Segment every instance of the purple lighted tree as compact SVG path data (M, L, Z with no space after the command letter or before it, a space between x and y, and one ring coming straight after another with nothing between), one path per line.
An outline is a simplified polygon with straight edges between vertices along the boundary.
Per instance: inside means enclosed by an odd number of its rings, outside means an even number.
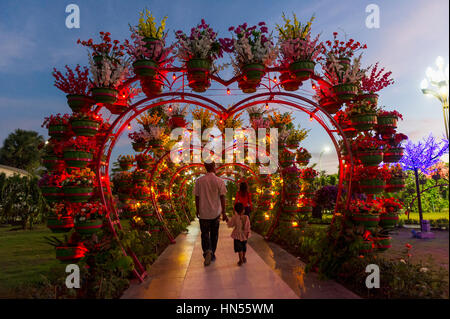
M415 144L410 140L405 144L403 158L399 161L404 170L410 170L414 171L415 177L418 206L421 229L423 231L422 221L423 221L422 209L419 185L419 172L426 174L432 173L432 166L439 162L442 155L446 154L448 151L449 143L448 139L443 139L439 143L431 133L427 138Z

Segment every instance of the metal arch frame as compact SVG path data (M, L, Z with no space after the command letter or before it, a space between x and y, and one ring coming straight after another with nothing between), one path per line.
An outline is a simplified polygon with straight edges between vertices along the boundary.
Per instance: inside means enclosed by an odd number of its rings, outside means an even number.
M114 236L117 236L115 225L120 229L122 229L116 208L113 202L108 169L112 151L116 143L129 123L142 113L152 108L169 103L179 102L196 105L207 109L216 114L228 117L237 112L253 105L264 103L275 103L293 107L308 114L318 122L326 131L332 140L336 150L339 162L339 175L338 198L336 205L332 223L333 224L342 194L344 175L343 159L338 145L333 133L338 133L344 142L350 164L353 165L353 160L348 141L344 134L342 129L334 119L318 105L312 101L299 95L281 92L272 92L270 87L266 88L271 92L256 94L235 103L231 108L227 109L214 101L201 95L185 92L183 83L183 92L169 92L142 99L133 104L116 118L107 132L105 138L101 144L99 150L99 155L97 161L97 177L100 190L101 198L108 212L107 216L110 228ZM313 106L314 110L310 110L294 102L282 100L274 100L275 96L287 97L300 100ZM351 189L352 171L347 169L347 193L346 208L348 208L351 197ZM226 86L238 80L242 76L237 76L227 81L225 81L211 74L210 78ZM314 113L320 111L330 120L335 129L331 131L322 119ZM331 85L313 73L310 79L315 80L324 85ZM187 72L182 68L169 68L164 70L166 73L171 72ZM129 85L137 80L137 76L124 82L122 87ZM134 255L132 256L139 269L145 274L142 266ZM153 102L148 105L142 106L147 102L166 97L170 99ZM280 72L281 68L267 68L267 72ZM138 278L142 281L143 277L137 273L136 268L134 271ZM100 104L94 111L95 113L99 112L102 106ZM109 196L107 201L105 194L105 185ZM249 102L259 97L266 98L261 100ZM111 220L111 213L114 213L115 221ZM161 218L158 210L156 210L158 218ZM106 152L106 159L102 160ZM176 80L170 86L171 89ZM151 201L155 201L154 195ZM187 100L185 97L192 98ZM182 78L184 84L184 75Z

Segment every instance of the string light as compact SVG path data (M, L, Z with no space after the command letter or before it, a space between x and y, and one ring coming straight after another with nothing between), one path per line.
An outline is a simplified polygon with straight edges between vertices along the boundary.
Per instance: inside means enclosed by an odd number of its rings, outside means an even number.
M176 76L174 72L172 77L174 81L176 78Z
M268 102L266 102L265 107L267 109L269 109L269 105Z
M311 113L309 121L311 121L312 123L313 119L314 119L312 114Z
M228 87L227 89L227 95L230 95L231 93L230 89Z
M277 82L277 78L278 77L274 76L273 80L276 84Z
M132 126L131 128L131 124L128 124L128 130L131 130Z
M292 221L292 226L294 227L298 227L298 222L294 221L293 223Z
M316 90L314 89L316 89L316 85L314 84L312 84L312 89Z

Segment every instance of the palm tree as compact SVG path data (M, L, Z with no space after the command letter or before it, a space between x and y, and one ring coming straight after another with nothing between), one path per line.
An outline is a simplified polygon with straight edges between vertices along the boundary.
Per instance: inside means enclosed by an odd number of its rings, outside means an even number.
M11 132L4 141L3 146L0 150L0 164L2 164L29 171L30 172L34 172L40 165L40 161L42 154L42 150L38 149L45 143L44 137L33 131L29 131L20 129L16 129L12 134Z

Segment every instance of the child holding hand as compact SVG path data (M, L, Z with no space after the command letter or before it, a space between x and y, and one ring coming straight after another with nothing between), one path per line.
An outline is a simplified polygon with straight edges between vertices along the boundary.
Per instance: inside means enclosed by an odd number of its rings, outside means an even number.
M250 236L250 221L248 216L244 214L244 206L240 203L236 203L234 207L235 212L231 219L230 218L227 222L228 227L234 227L231 236L234 240L234 252L239 254L239 259L238 266L240 266L247 261L245 256L247 248L247 241Z

